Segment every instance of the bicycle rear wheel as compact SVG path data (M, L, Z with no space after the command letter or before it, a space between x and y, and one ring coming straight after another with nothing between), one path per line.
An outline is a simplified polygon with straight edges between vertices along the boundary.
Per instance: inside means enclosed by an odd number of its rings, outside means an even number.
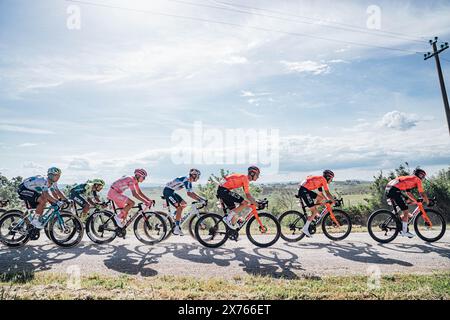
M279 221L271 214L262 212L258 213L262 226L259 223L254 215L248 222L246 228L247 236L251 242L255 245L259 247L267 247L271 246L277 242L279 238L281 233L281 229Z
M84 228L82 223L78 217L72 213L68 211L61 211L60 214L61 221L57 215L50 223L49 230L49 234L52 241L59 246L66 248L73 247L79 244L83 238L84 232Z
M339 241L345 239L350 233L352 228L352 224L349 215L345 212L341 210L337 209L333 209L333 213L336 220L339 225L337 225L335 221L331 218L331 214L328 212L323 219L322 224L322 230L326 237L330 239L335 241Z
M166 223L164 218L157 213L153 212L146 212L136 218L135 222L133 227L136 238L140 241L145 244L152 245L161 241L166 238L167 228Z
M378 242L383 243L388 243L394 240L397 236L401 227L400 221L397 216L388 210L383 209L373 212L368 220L368 230L369 234L372 238Z
M116 232L117 226L114 220L114 213L107 211L99 211L89 216L86 222L86 232L89 238L95 243L100 244L104 244L112 242L116 238L117 234Z
M23 213L15 212L5 213L0 217L0 242L9 247L19 247L25 245L30 239L27 222L24 220Z
M424 220L422 213L419 213L414 222L414 227L415 231L419 238L427 242L433 242L437 241L442 238L445 232L446 228L446 223L444 218L442 214L434 210L430 209L425 209L425 211L429 219L430 220Z
M195 232L195 237L203 246L211 248L216 248L222 246L227 240L229 236L227 230L227 226L223 220L223 218L221 215L213 213L207 213L199 218L196 223L194 228Z
M302 230L306 222L306 217L301 213L297 211L292 210L283 213L279 218L279 221L281 229L281 233L280 235L282 239L288 242L296 242L300 240L304 237Z

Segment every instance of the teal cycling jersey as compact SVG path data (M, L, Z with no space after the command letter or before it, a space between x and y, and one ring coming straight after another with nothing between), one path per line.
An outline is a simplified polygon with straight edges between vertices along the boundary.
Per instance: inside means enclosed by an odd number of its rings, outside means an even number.
M79 184L73 187L70 191L71 194L77 194L87 196L96 196L96 192L93 189L93 183L82 183L84 184Z

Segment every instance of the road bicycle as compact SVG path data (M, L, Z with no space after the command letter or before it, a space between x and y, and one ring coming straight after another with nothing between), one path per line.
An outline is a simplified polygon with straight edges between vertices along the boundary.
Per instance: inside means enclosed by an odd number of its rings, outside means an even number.
M239 231L246 226L246 233L249 240L255 245L259 247L268 247L276 243L280 236L280 225L276 217L269 213L265 212L258 212L268 207L268 199L258 200L256 206L252 204L249 207L248 213L244 213L245 217L242 217L238 220L236 229L230 228L224 221L230 211L221 199L219 199L224 215L213 213L208 213L200 217L194 227L196 239L205 247L214 248L220 247L229 239L237 241L239 236Z
M350 217L345 211L335 208L341 207L343 203L343 198L335 200L334 208L331 207L331 201L327 200L318 205L325 205L321 213L310 223L309 232L311 235L316 233L318 224L320 225L325 236L331 240L337 241L345 239L351 233L352 223ZM307 220L306 206L303 200L298 194L294 196L299 199L301 208L303 212L292 210L287 211L280 215L279 220L281 227L281 238L288 242L296 242L300 240L305 236L302 230Z
M437 201L435 197L431 199L428 208L424 208L423 199L411 199L404 197L405 199L409 199L416 207L410 215L409 215L408 226L413 225L415 232L419 238L427 242L435 242L442 238L446 229L446 223L443 215L439 212L429 208L436 205ZM394 203L389 198L387 203L393 206L393 210L381 209L374 212L369 216L368 223L368 231L371 237L378 242L383 243L388 243L394 240L402 229L402 222L400 216L402 212L395 202Z
M164 218L159 213L148 211L149 207L144 207L143 203L139 203L131 209L139 209L134 213L130 213L123 227L119 227L114 219L115 215L121 212L122 208L117 208L112 200L111 202L113 211L105 210L103 209L93 213L86 219L86 232L89 238L95 243L100 244L104 244L112 242L117 237L125 238L127 227L134 222L133 229L135 235L138 240L145 244L152 245L165 239L167 231L167 226Z
M72 212L63 210L58 205L54 204L44 210L46 210L40 218L41 223L44 227L43 229L49 239L59 246L64 247L73 247L80 243L84 234L84 228L82 222ZM35 209L28 208L26 212L18 210L11 210L2 215L0 219L0 242L10 247L19 247L25 245L28 241L39 239L41 229L35 227L30 223L35 216Z
M190 235L195 238L194 228L197 221L202 215L206 214L206 212L200 212L200 210L206 207L208 202L207 203L207 199L205 202L201 202L197 201L192 202L190 207L186 214L181 217L180 224L180 228L183 228L186 224ZM161 199L165 200L165 207L167 208L167 212L157 211L157 213L164 217L168 226L168 231L165 239L169 238L173 233L175 226L175 222L176 210L172 210L169 201L163 196L161 196ZM203 228L206 228L206 226L202 225Z

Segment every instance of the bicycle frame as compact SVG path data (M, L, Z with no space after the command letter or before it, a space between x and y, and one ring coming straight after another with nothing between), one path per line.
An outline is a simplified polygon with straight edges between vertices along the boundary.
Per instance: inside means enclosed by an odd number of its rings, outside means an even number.
M432 223L427 214L424 208L423 203L415 199L414 199L413 203L417 206L413 211L412 214L411 212L412 216L408 221L408 225L409 225L414 222L418 215L421 213L423 218L430 228L431 226L432 228ZM394 204L394 213L399 216L399 212L401 212L396 204Z
M196 205L192 204L191 205L189 211L184 215L182 215L180 222L180 227L182 227L185 222L188 221L189 217L193 216L191 215L197 215L195 216L200 217L200 212ZM171 208L170 204L166 199L166 205L169 215L174 216L176 213L176 211L172 211Z
M142 203L139 203L138 205L131 208L132 209L139 209L135 213L131 215L131 217L127 219L127 221L122 229L126 229L136 218L138 216L143 214L144 212L144 210L142 206ZM117 214L118 210L122 210L124 208L117 208L114 202L112 201L111 200L113 210L115 215ZM110 217L106 222L110 221L111 219ZM112 231L116 231L114 230L109 230Z
M64 221L61 216L60 213L59 207L50 206L47 210L42 216L41 218L43 226L47 226L48 222L50 221L56 216L58 220L60 227L64 229ZM35 210L32 210L28 209L25 215L13 229L22 227L25 222L25 219L31 220L35 213Z
M325 207L319 215L315 223L320 224L325 216L328 212L330 213L330 217L335 224L339 227L341 226L340 225L336 218L334 214L331 206L329 202L327 200L315 205L316 206L325 205ZM307 216L306 208L307 208L302 198L299 198L302 209L305 216ZM342 200L337 200L339 201L343 200L341 199Z
M267 231L259 217L257 209L255 205L254 204L250 204L248 207L252 209L247 215L245 218L243 223L237 228L235 229L238 231L244 227L251 218L253 215L261 227L261 232L264 233ZM221 199L220 198L220 202L225 215L228 215L229 210L225 205Z

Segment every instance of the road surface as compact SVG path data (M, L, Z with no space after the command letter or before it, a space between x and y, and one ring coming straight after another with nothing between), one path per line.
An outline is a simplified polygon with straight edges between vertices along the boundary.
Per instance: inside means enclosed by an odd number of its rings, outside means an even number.
M417 238L412 239L398 238L392 243L383 245L375 242L365 233L353 233L346 240L339 242L332 242L319 233L313 239L304 239L297 243L287 243L281 240L271 248L257 248L248 241L244 234L238 242L228 241L222 248L216 249L204 248L188 235L181 237L172 236L167 240L154 246L142 245L130 232L125 239L117 239L109 245L95 245L86 237L78 247L67 249L57 247L43 236L39 240L30 242L22 248L10 248L0 245L0 272L30 271L41 272L47 271L61 273L73 272L75 267L83 276L95 273L109 275L130 275L146 277L158 275L177 275L201 277L219 277L230 278L247 274L289 278L293 279L308 276L337 275L366 275L370 272L379 272L386 274L401 272L412 273L428 273L440 270L450 271L450 235L448 232L438 243L428 244Z

